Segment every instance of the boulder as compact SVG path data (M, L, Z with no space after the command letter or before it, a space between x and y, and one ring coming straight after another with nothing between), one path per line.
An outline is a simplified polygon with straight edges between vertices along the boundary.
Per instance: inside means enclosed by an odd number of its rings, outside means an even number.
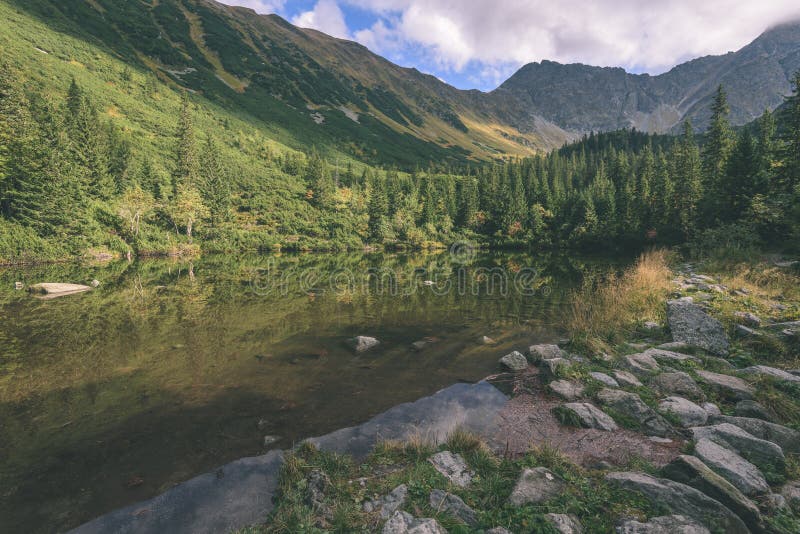
M662 472L666 478L693 487L719 502L738 515L747 526L757 531L761 530L762 519L758 507L728 481L713 471L699 459L693 456L681 455L663 468Z
M91 286L77 284L61 283L40 283L28 287L29 292L44 295L52 298L53 297L62 296L85 292L91 290Z
M591 378L603 384L608 387L615 388L619 388L619 383L615 379L608 375L604 373L600 372L590 372L589 375Z
M435 469L454 484L460 487L467 487L472 481L474 474L469 468L461 455L448 451L444 451L435 454L429 458Z
M576 516L569 514L561 514L549 513L545 515L546 521L561 534L582 534L583 530L581 524Z
M664 343L656 347L656 348L669 351L685 351L691 348L687 343L681 342L676 342L672 342Z
M757 328L761 326L762 321L759 317L754 314L750 312L735 312L734 316L740 324L753 328Z
M711 426L692 427L690 431L695 441L707 439L735 452L762 469L774 472L785 472L785 457L782 448L774 443L756 437L739 427L729 423L719 423Z
M573 401L581 398L585 390L584 386L577 382L563 379L550 382L547 387L556 395L568 401Z
M394 514L397 510L403 506L407 497L408 489L405 484L401 484L388 494L378 499L368 501L364 503L363 510L368 513L379 512L382 519L387 519Z
M667 479L659 479L643 473L629 472L613 472L605 475L605 480L611 484L625 490L637 492L643 495L654 504L675 513L680 514L703 525L714 527L728 534L749 534L749 530L739 517L719 502L707 496L698 490L687 485ZM670 533L682 531L674 529L675 523L666 523L665 527L673 529L663 531ZM638 532L633 530L623 532ZM645 530L640 532L649 532Z
M614 371L614 377L621 386L626 387L642 387L643 385L636 376L629 372L625 371Z
M679 515L671 515L652 518L645 523L634 520L627 520L622 522L616 529L617 534L710 534L710 531L704 526L698 522L685 516Z
M347 344L357 353L361 353L377 347L380 343L376 338L364 336L357 336L347 340Z
M761 419L767 421L772 421L773 417L769 410L759 403L752 400L742 400L737 403L734 409L734 413L736 417ZM752 432L749 433L756 435Z
M543 467L538 467L531 469L524 469L517 481L509 499L511 504L517 506L522 506L526 504L538 504L560 495L566 488L566 483L560 478L549 470Z
M741 338L749 338L756 337L761 335L761 333L749 327L742 325L735 325L734 330L736 337Z
M465 503L462 499L455 495L435 488L431 493L429 498L430 506L435 510L444 512L457 518L469 526L477 526L478 522L475 511Z
M700 406L684 398L672 396L674 397L668 397L659 403L659 412L671 414L679 423L684 428L699 426L706 424L708 417L707 412Z
M406 512L400 511L396 511L386 523L382 531L383 534L447 534L447 531L434 519L427 518L421 519L417 519Z
M658 348L650 348L643 352L657 361L662 363L679 362L691 361L694 362L700 362L701 360L694 356L673 351L665 350Z
M610 416L593 405L589 403L568 403L561 406L562 416L565 421L573 422L585 428L590 428L608 431L615 431L619 428Z
M760 419L744 417L735 417L729 416L717 415L710 418L712 424L728 423L737 426L749 434L755 437L778 445L784 452L795 453L800 453L800 433L796 430Z
M691 346L700 348L717 355L726 356L729 350L729 342L723 326L719 321L711 317L696 304L681 300L672 300L667 303L667 314L668 322L674 341L683 342Z
M564 352L558 345L550 344L537 344L529 347L529 354L531 361L535 363L543 360L561 358L566 358L566 354Z
M526 358L519 351L514 351L502 357L499 361L501 365L512 371L517 372L527 369L529 364Z
M789 507L786 499L783 495L774 493L765 497L762 502L764 507L769 513L774 514L781 511L785 510Z
M701 439L695 445L694 454L707 466L727 480L746 496L762 496L769 493L770 489L763 475L758 468L734 452L707 439Z
M781 491L781 495L786 499L788 505L793 509L800 512L800 481L793 481L784 485Z
M644 353L638 353L625 356L620 360L620 364L628 370L639 377L643 376L647 376L656 372L660 371L660 367L653 357Z
M664 437L673 434L674 430L666 420L643 402L637 394L605 388L596 394L599 401L621 415L634 421L646 435Z
M788 382L800 383L800 377L794 375L784 370L762 365L756 365L740 370L742 374L757 376L764 376L773 378L779 381Z
M709 416L721 415L721 411L719 407L715 404L708 402L702 404L703 409L706 411Z
M705 396L703 392L692 377L687 373L679 371L677 372L669 372L660 374L656 376L651 380L650 385L653 389L662 394L667 395L677 395L699 401L705 400Z
M748 400L753 398L754 392L753 387L743 380L737 377L701 370L697 370L697 375L712 389L718 393L726 397L730 397L737 400Z
M560 372L564 371L572 366L572 362L564 358L555 358L551 359L545 359L540 361L540 369L545 379L550 379L558 376Z

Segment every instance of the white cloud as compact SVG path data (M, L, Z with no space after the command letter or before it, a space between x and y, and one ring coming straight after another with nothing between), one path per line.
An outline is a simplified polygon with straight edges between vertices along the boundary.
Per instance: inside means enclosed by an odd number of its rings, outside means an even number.
M338 38L350 38L350 33L345 20L344 14L335 0L319 0L311 11L302 12L290 21L297 26L305 28L313 28Z

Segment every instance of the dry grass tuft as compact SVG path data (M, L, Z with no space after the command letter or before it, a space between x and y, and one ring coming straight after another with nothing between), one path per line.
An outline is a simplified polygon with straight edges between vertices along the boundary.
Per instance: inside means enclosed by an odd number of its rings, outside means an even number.
M663 322L665 314L665 301L671 286L672 272L669 266L671 255L668 251L662 249L644 252L634 264L621 275L610 275L598 284L588 284L573 294L571 305L567 312L566 323L572 337L573 344L595 353L610 350L610 346L631 335L637 325L645 321Z

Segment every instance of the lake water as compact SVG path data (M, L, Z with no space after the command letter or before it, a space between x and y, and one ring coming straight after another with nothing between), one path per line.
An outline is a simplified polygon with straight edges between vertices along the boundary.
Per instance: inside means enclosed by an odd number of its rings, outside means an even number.
M237 458L289 447L301 439L359 423L399 403L412 401L458 381L476 381L497 371L497 359L512 349L557 339L562 334L560 316L570 291L589 274L606 270L609 263L543 255L475 252L468 248L433 254L314 254L246 257L211 256L189 263L163 260L101 265L62 265L0 270L0 532L52 532L65 530L118 507L153 496L186 479ZM101 280L99 289L46 301L14 289L16 280L29 284L48 281L87 283L93 279ZM358 355L345 345L345 339L357 335L375 336L382 342L377 349ZM498 342L492 347L477 342L485 334ZM427 341L422 351L413 350L412 342ZM277 439L265 446L266 435Z

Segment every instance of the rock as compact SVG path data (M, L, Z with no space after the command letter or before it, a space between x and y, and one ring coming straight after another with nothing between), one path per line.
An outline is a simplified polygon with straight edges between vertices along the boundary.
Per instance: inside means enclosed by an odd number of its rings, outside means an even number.
M754 394L754 389L745 381L737 377L701 370L695 371L699 377L714 390L720 394L738 400L745 400L752 399Z
M623 391L605 388L597 394L598 400L603 404L614 410L615 412L636 422L640 427L641 431L647 435L653 436L666 437L674 432L671 426L665 419L644 403L638 395Z
M394 489L388 494L378 499L365 502L363 506L363 510L368 513L379 512L382 519L387 519L395 513L400 508L404 505L408 494L408 489L405 484L401 484Z
M24 289L25 286L24 283L20 282L15 282L14 286L15 288L15 290L20 290Z
M713 471L699 459L693 456L681 455L661 470L665 477L677 482L693 487L719 502L738 515L747 526L755 530L760 530L762 520L758 507L728 481Z
M734 332L738 338L749 338L756 337L761 335L761 333L754 330L753 329L743 325L735 325Z
M652 321L645 321L643 325L643 329L650 331L658 330L662 327L659 323Z
M442 528L436 520L427 518L423 519L417 519L406 512L398 511L386 522L382 531L383 534L447 534L446 530Z
M414 351L421 351L426 347L428 343L424 340L414 342L411 346Z
M64 296L88 291L92 289L90 286L76 284L58 283L40 283L29 287L29 292L45 295L51 297Z
M708 418L707 412L701 407L685 398L672 396L674 397L668 397L659 403L659 411L662 413L668 413L673 415L679 422L681 426L685 428L704 425Z
M593 379L600 382L608 387L615 388L619 388L619 383L615 379L608 375L604 373L600 372L590 372L589 376Z
M698 306L690 302L679 300L672 300L667 303L667 317L674 341L683 342L695 347L701 348L716 355L727 356L729 349L729 343L723 327L721 323L707 314Z
M563 358L555 358L551 359L545 359L540 361L540 369L547 380L558 376L560 372L565 370L572 366L572 362Z
M562 379L551 382L548 384L548 388L555 394L568 401L573 401L579 399L583 395L585 388L583 385L577 382Z
M263 437L263 441L264 447L268 447L281 440L279 439L282 439L278 436L268 435Z
M627 342L626 344L627 346L636 350L642 351L648 348L648 345L645 343L641 343Z
M91 287L96 288L100 286L101 284L100 280L94 279L90 282Z
M519 351L514 351L504 356L499 360L501 364L510 370L516 372L522 371L526 369L529 365L527 360Z
M646 524L635 520L629 520L625 521L619 526L616 529L617 534L711 534L708 529L698 522L685 516L679 515L670 515L651 518Z
M444 451L435 454L428 459L433 464L434 468L454 484L461 487L467 487L471 482L474 475L467 465L462 456L453 453L449 451Z
M582 534L583 530L577 517L573 515L549 513L544 515L546 520L555 528L555 530L562 534Z
M783 370L763 365L756 365L741 370L740 372L747 375L764 376L773 378L779 381L788 382L800 383L800 377L794 375Z
M783 451L779 445L756 437L739 427L729 423L719 423L711 426L699 427L692 427L690 431L695 441L706 439L731 450L735 452L760 468L769 471L785 472L785 457Z
M477 526L478 521L474 510L465 503L462 499L455 495L435 488L430 495L429 501L432 508L438 511L442 511L459 519L469 526Z
M658 506L687 517L704 525L713 525L719 530L728 534L749 534L749 530L738 516L723 505L698 490L684 484L669 480L656 478L642 473L628 472L613 472L605 475L605 480L611 484L626 490L641 493L653 503ZM682 532L674 529L677 523L665 523L666 533ZM622 532L638 532L636 530ZM639 532L649 532L645 530Z
M347 344L354 350L358 353L361 353L369 350L379 345L381 343L376 338L364 336L356 336L358 337L351 338L347 340Z
M784 485L781 491L781 495L785 498L789 506L798 511L800 511L800 481L793 481Z
M673 351L656 348L650 348L643 353L653 358L657 361L662 363L679 362L689 361L700 362L700 359L694 356Z
M767 421L772 421L773 417L767 409L758 402L751 400L744 400L737 403L734 409L735 416L740 417L761 419Z
M740 323L746 326L753 328L757 328L761 326L762 321L759 317L752 313L748 312L735 312L734 316L738 321Z
M715 404L707 402L702 404L703 409L706 411L709 416L720 415L721 415L721 411L719 407Z
M543 467L537 467L532 469L525 469L518 479L509 499L510 503L516 506L522 506L526 504L537 504L546 501L559 495L566 489L566 483L547 469Z
M669 372L658 375L651 380L650 384L652 388L663 395L667 395L671 394L690 398L694 400L701 401L705 399L705 395L690 375L684 372Z
M491 529L486 531L486 534L513 534L512 532L503 527L495 527Z
M482 336L479 340L479 344L486 345L492 345L496 344L495 340L486 336Z
M325 503L325 494L330 489L331 483L330 479L324 472L319 469L315 469L310 472L306 478L306 495L305 500L307 505L311 507L313 511L323 517L326 521L331 519L333 515L333 511L329 505Z
M670 351L685 351L691 348L687 343L681 342L674 342L674 341L659 345L655 348Z
M590 428L608 431L615 431L619 428L610 416L593 405L589 403L570 403L560 406L565 420L574 422L585 428Z
M550 344L537 344L529 347L529 354L532 362L536 363L542 360L561 358L565 358L566 356L563 350L558 345Z
M695 445L694 454L705 464L728 481L744 494L748 496L759 496L769 493L769 487L763 475L758 468L734 452L707 439L700 439Z
M780 511L788 509L788 504L786 499L782 495L773 493L765 497L763 501L763 505L769 512L773 514Z
M614 377L622 387L642 387L643 385L636 376L629 372L625 371L614 371Z
M784 452L795 453L800 453L800 432L787 427L760 419L744 417L735 417L718 415L710 418L712 424L728 423L736 426L753 436L760 439L777 444Z
M639 353L625 356L621 359L620 364L633 373L638 376L647 376L656 372L660 371L660 367L653 357L644 353Z

